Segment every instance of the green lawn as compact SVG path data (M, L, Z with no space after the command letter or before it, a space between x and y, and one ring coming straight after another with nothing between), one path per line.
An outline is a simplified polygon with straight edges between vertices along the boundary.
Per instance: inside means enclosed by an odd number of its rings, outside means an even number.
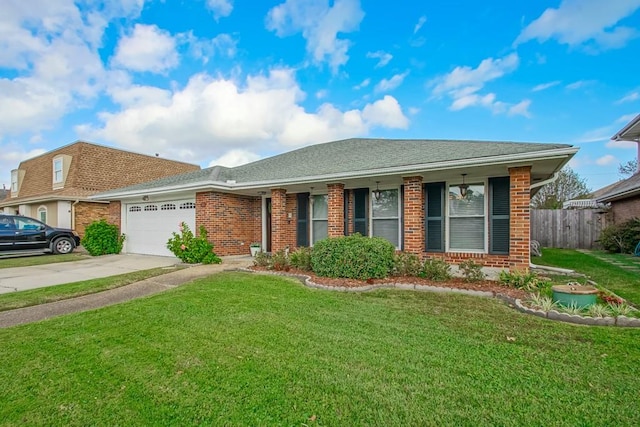
M112 276L71 283L24 291L0 294L0 312L3 311L25 307L68 299L99 292L123 286L152 277L158 276L173 271L181 267L173 268L157 268L139 271Z
M291 279L236 273L223 273L145 299L29 325L0 330L0 425L321 425L340 426L363 425L396 426L419 425L640 425L640 397L636 380L640 374L640 330L609 327L582 327L520 314L497 300L455 295L389 290L355 294L307 289Z
M31 266L63 262L77 261L90 258L87 254L77 252L75 253L56 255L49 254L33 255L13 257L3 256L0 257L0 268L7 268Z
M594 252L590 253L579 252L575 250L542 248L542 257L531 258L535 264L567 268L586 275L595 282L626 299L635 305L640 307L640 273L629 271L604 260L599 259L598 256L603 256L609 259L616 260L627 265L636 261L624 255L617 255Z

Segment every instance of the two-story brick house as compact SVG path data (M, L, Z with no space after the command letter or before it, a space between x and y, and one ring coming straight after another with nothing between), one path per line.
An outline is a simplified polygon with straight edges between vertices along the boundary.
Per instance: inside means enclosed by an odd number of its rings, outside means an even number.
M11 186L5 199L0 201L0 211L34 217L52 226L73 228L83 237L85 227L95 220L107 217L109 211L108 202L91 200L90 196L110 189L136 184L186 172L200 170L200 166L131 152L86 142L78 141L24 161L11 172Z
M350 139L314 145L233 168L217 166L95 195L97 199L111 201L111 218L127 236L125 252L171 255L164 245L182 220L194 229L204 226L219 255L248 254L250 242L260 242L267 251L313 245L319 239L354 233L387 238L399 249L425 256L440 257L453 264L471 258L489 267L525 269L529 267L530 224L529 207L531 194L563 167L578 150L570 145L554 144L472 141Z

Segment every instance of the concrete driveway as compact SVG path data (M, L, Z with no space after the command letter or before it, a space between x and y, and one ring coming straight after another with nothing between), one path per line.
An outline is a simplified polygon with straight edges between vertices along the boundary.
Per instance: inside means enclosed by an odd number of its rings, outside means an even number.
M119 255L107 255L79 261L66 262L32 266L0 269L0 294L45 287L116 275L160 267L166 267L173 266L181 262L179 258L130 254L121 254Z

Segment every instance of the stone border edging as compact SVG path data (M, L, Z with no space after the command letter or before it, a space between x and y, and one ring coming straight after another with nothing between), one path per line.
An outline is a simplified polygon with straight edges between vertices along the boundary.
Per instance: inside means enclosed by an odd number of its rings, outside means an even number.
M284 272L253 270L249 268L238 268L237 271L296 278L306 286L311 288L342 292L362 292L385 288L390 289L425 291L439 293L452 293L499 299L509 304L522 313L532 315L550 320L589 326L608 326L631 327L640 327L640 318L632 318L622 315L615 317L605 317L601 318L576 315L551 310L547 312L540 310L529 308L523 305L520 299L514 298L507 295L485 291L478 291L426 285L417 285L409 283L396 283L376 284L357 287L351 287L331 286L319 284L312 281L310 276L301 274L295 274Z

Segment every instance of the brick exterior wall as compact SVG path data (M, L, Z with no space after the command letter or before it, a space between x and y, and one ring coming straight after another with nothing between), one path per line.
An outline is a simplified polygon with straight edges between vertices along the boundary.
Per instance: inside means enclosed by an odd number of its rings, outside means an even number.
M528 270L530 263L530 199L531 167L509 168L510 178L510 238L509 261L509 268L513 270Z
M84 237L84 233L87 226L93 222L103 219L110 221L110 204L89 202L79 202L72 207L75 217L75 223L74 230L82 237ZM120 228L120 221L116 223ZM119 208L119 202L118 204L118 210Z
M423 179L420 175L415 177L407 177L403 179L404 185L404 204L403 208L404 226L403 234L404 238L404 251L413 253L420 254L424 251L425 245L425 212L424 193L422 183Z
M328 237L337 237L344 236L344 184L337 183L335 184L328 184Z
M202 224L207 231L209 241L214 244L214 250L217 255L246 255L250 253L249 245L253 242L260 242L262 233L261 208L261 198L216 192L196 193L196 236Z
M108 212L106 218L108 223L117 225L118 228L121 232L121 217L122 213L121 208L121 201L113 201L108 204Z
M271 228L272 232L271 249L274 252L285 248L288 242L287 233L288 229L287 222L286 200L287 200L286 190L282 189L273 189L271 192Z
M611 202L611 209L610 216L615 224L621 223L633 218L640 218L640 196L636 196L627 199Z

